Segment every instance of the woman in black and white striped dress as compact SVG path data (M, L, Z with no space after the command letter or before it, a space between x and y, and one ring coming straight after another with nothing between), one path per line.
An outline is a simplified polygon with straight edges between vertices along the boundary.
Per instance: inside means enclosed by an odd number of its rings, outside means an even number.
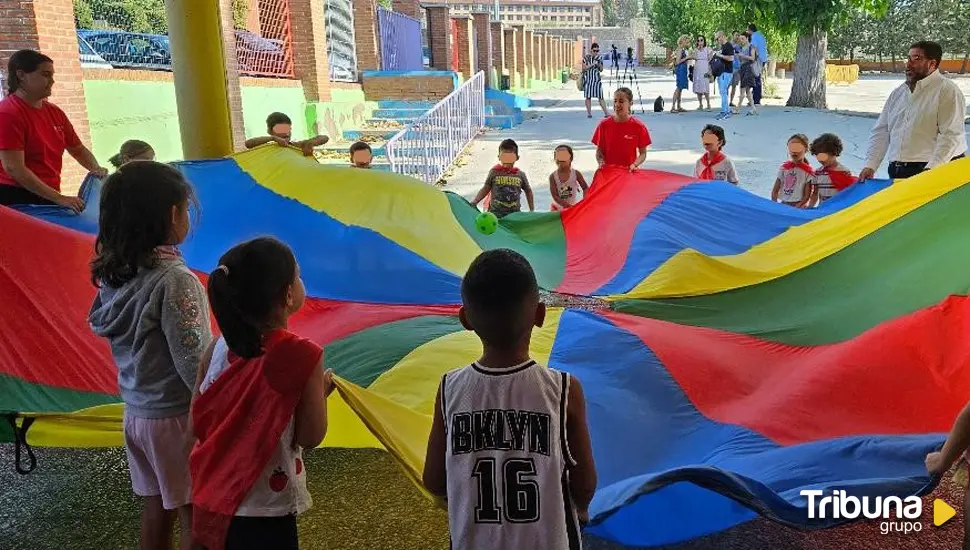
M601 76L603 69L603 63L599 53L600 49L598 43L593 43L591 47L591 53L583 57L583 72L584 84L583 88L588 118L592 118L591 110L592 104L592 98L597 98L605 117L609 115L603 95Z

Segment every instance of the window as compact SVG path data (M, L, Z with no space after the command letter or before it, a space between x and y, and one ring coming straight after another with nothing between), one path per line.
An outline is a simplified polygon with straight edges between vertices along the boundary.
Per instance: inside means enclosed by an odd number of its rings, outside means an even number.
M356 48L354 35L353 10L350 0L323 0L325 4L325 30L326 28L330 79L336 81L346 81L353 82L357 80L357 69Z

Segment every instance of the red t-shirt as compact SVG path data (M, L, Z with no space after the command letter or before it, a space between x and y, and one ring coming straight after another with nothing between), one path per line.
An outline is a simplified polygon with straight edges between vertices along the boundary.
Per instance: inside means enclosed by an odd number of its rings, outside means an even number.
M20 150L24 152L25 165L41 180L55 190L60 191L62 163L65 150L81 143L73 127L64 112L57 106L47 101L43 102L41 108L34 108L14 93L0 101L0 150ZM0 164L0 185L18 185L3 169Z
M632 117L625 122L617 122L614 117L609 117L600 122L596 129L591 141L603 151L604 160L607 165L615 165L628 167L636 161L639 147L648 147L652 142L647 128L640 120Z

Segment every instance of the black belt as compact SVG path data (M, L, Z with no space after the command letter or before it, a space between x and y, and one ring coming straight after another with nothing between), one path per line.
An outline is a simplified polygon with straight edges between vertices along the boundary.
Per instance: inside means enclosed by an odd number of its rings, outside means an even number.
M902 162L894 161L889 163L891 166L900 167L924 167L929 162ZM956 156L951 159L951 162L965 157L967 155L965 153Z

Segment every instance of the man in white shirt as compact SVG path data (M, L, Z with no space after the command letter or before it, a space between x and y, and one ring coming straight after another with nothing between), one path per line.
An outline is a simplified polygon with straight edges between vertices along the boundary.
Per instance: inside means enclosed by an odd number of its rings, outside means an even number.
M966 99L957 85L939 73L938 68L943 55L942 47L935 42L921 41L911 46L906 64L906 82L893 91L887 100L870 137L865 167L860 172L859 179L863 181L872 178L886 156L890 160L888 171L890 179L907 178L964 156L967 150L964 122L966 115Z

